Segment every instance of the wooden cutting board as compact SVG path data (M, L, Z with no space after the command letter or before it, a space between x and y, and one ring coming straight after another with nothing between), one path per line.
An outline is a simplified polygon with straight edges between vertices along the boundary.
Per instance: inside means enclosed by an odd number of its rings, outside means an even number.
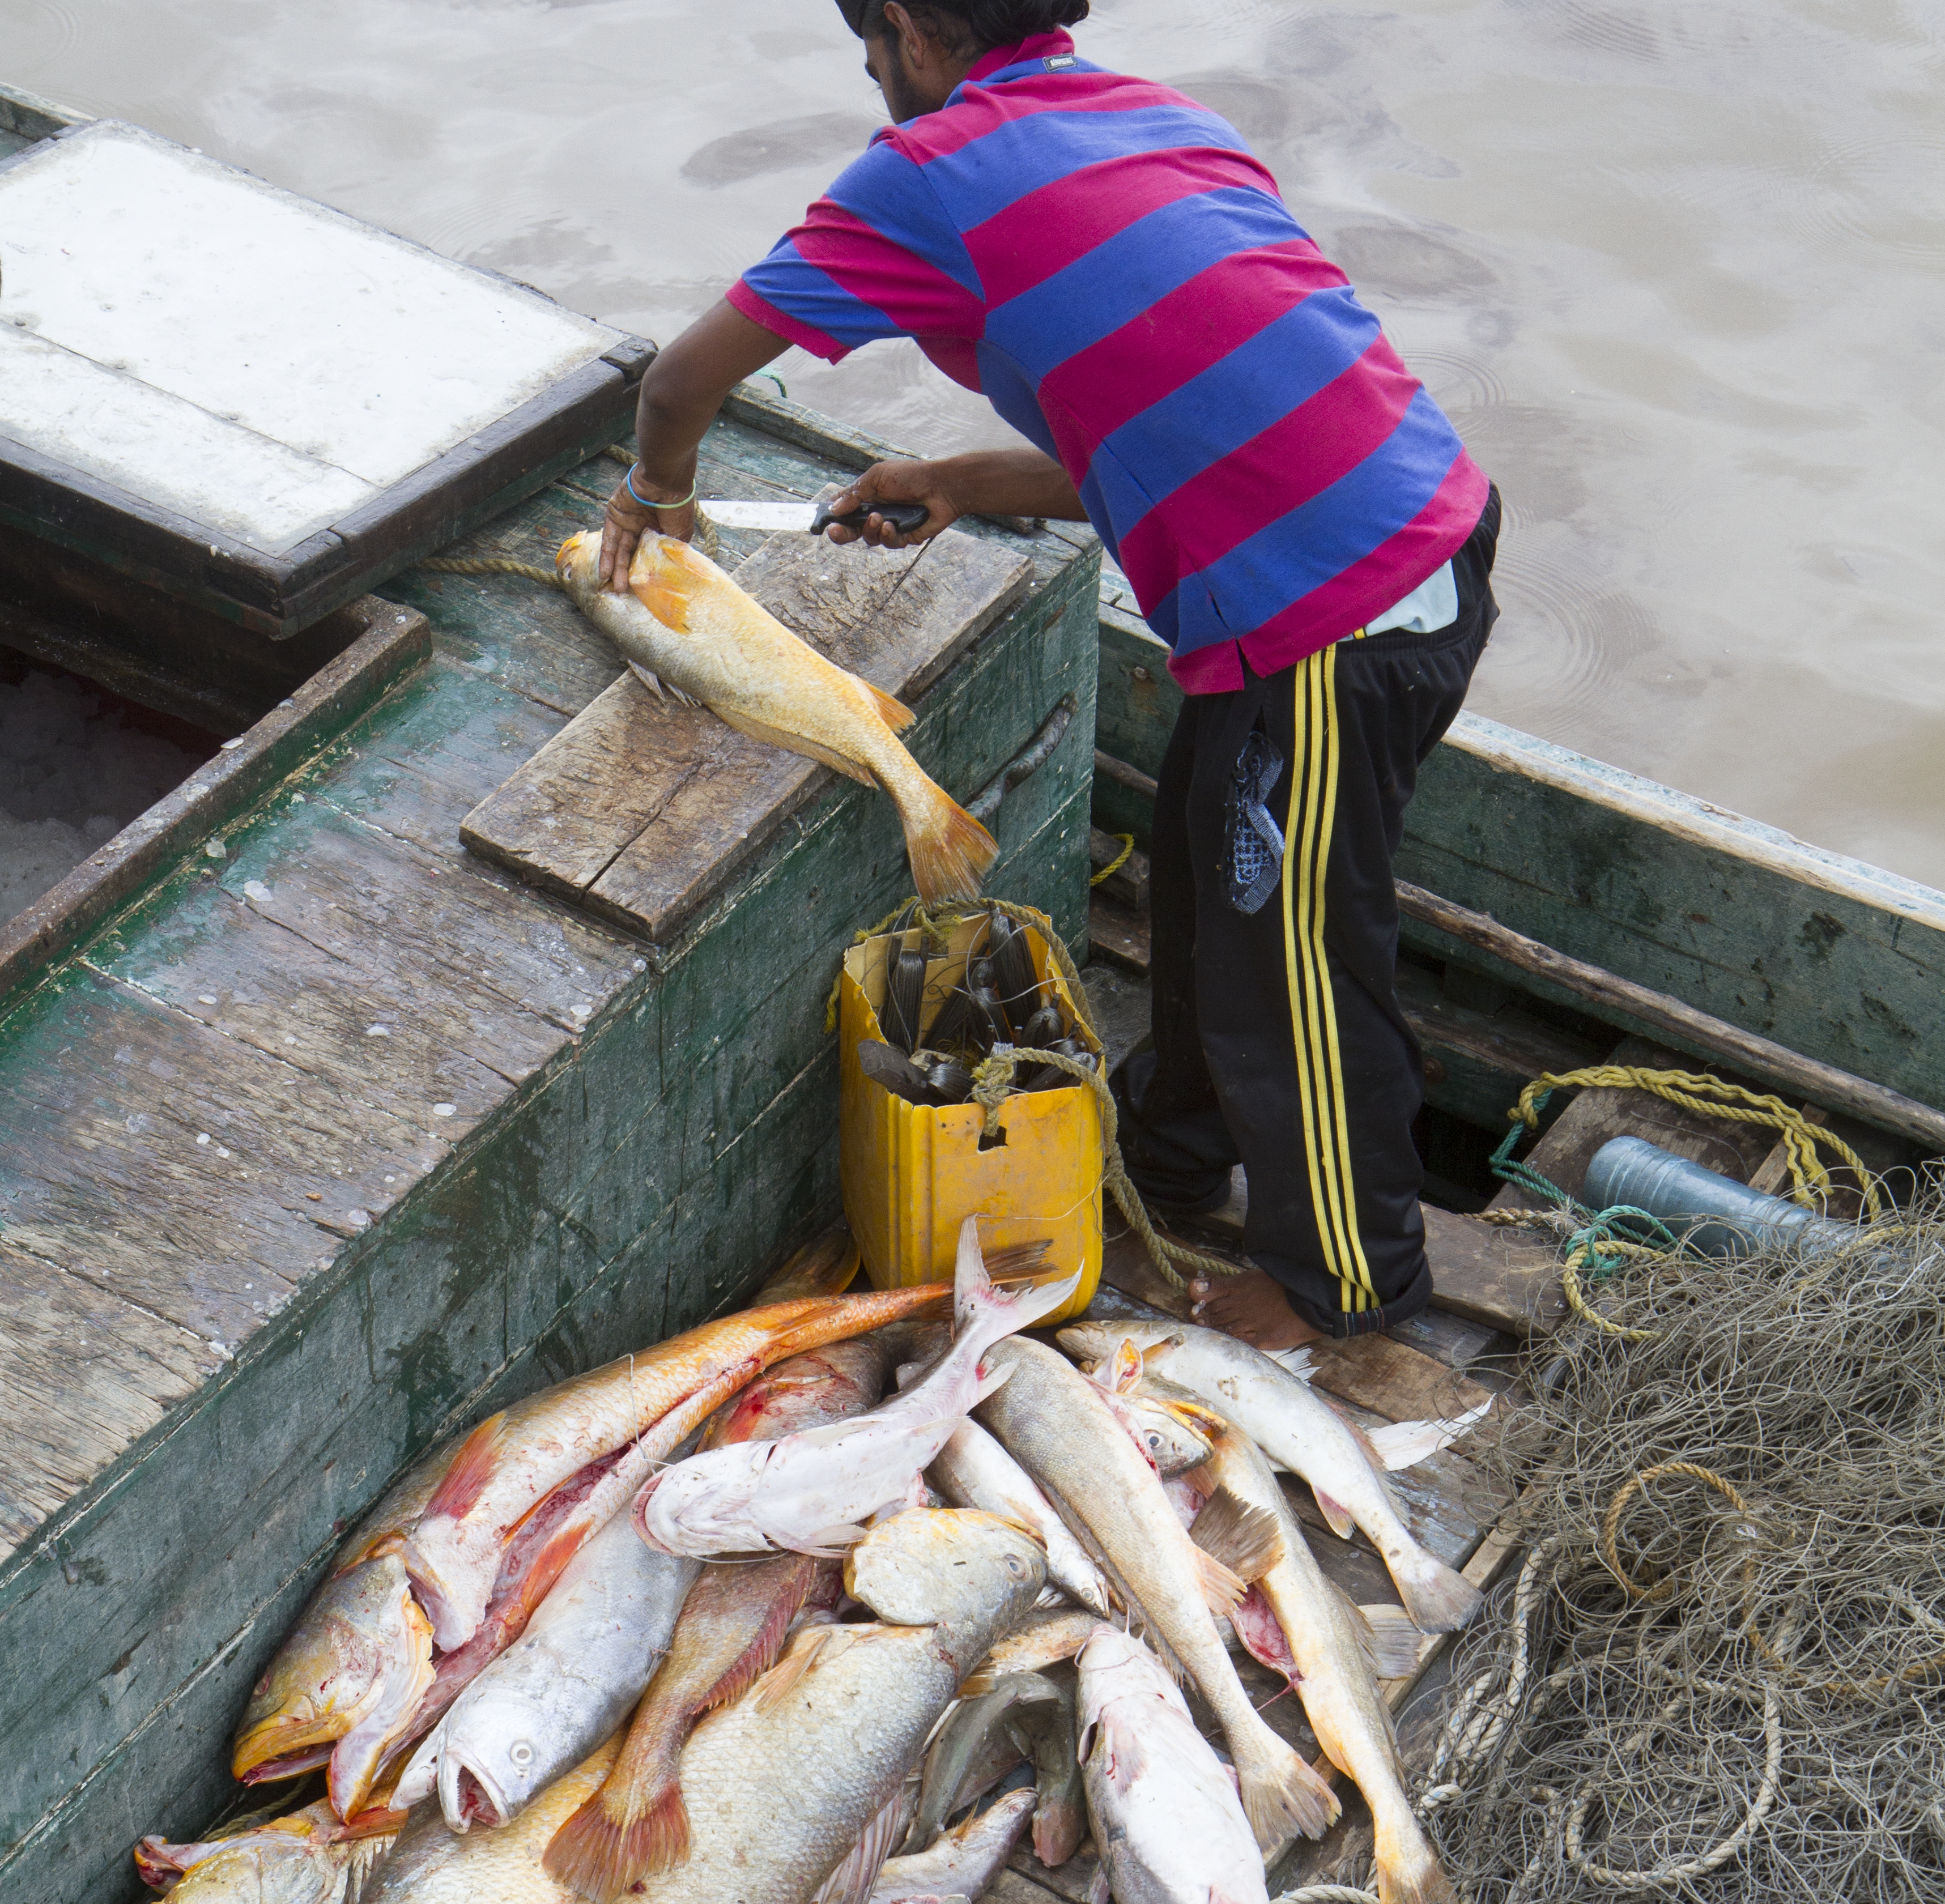
M706 710L661 699L626 672L465 818L460 836L468 849L658 943L664 943L792 812L835 778L829 768L741 735ZM1002 544L950 529L911 553L881 551L800 534L778 535L761 546L735 571L739 585L826 658L911 706L943 675L958 655L1009 609L1030 586L1031 559Z

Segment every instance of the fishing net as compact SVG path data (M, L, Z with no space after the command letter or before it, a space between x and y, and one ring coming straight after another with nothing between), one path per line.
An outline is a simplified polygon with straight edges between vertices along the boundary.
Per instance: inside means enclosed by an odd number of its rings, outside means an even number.
M1454 1881L1472 1904L1662 1896L1714 1900L1937 1900L1945 1897L1945 1204L1937 1191L1825 1255L1772 1251L1734 1262L1642 1255L1592 1286L1595 1305L1638 1340L1580 1324L1537 1351L1529 1379L1537 1399L1495 1457L1520 1496L1514 1511L1527 1559L1459 1650L1419 1806Z

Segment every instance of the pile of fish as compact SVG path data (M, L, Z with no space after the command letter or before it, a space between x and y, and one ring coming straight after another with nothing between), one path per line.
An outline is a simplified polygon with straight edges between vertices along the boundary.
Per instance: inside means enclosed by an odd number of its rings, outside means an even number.
M1025 1835L1049 1867L1094 1844L1097 1897L1138 1904L1265 1904L1265 1863L1296 1835L1321 1835L1339 1813L1331 1785L1258 1715L1230 1657L1244 1649L1288 1680L1326 1753L1369 1800L1385 1904L1423 1904L1453 1896L1411 1813L1378 1679L1409 1667L1419 1637L1466 1621L1478 1595L1412 1539L1382 1478L1386 1457L1281 1363L1212 1331L1147 1316L1083 1320L1047 1342L1021 1333L1069 1299L1078 1277L1016 1273L1039 1246L986 1263L973 1219L962 1231L954 1283L851 1296L821 1292L814 1262L762 1304L538 1394L490 1418L406 1475L353 1538L256 1687L235 1741L234 1770L245 1783L323 1779L202 1843L141 1842L140 1874L178 1904L886 1904L980 1896ZM1301 1476L1332 1527L1361 1529L1384 1557L1404 1607L1356 1607L1324 1579L1275 1468ZM1216 1718L1226 1759L1191 1720L1185 1684Z
M915 1105L939 1107L967 1103L973 1093L975 1068L993 1053L1014 1049L1056 1052L1093 1070L1099 1058L1067 1015L1058 997L1038 978L1024 929L996 907L987 917L982 938L923 1030L930 962L922 948L902 948L891 957L880 1023L886 1039L860 1042L858 1061L865 1076ZM1013 1088L1031 1092L1071 1085L1074 1078L1059 1066L1043 1063L1024 1066L1013 1074Z

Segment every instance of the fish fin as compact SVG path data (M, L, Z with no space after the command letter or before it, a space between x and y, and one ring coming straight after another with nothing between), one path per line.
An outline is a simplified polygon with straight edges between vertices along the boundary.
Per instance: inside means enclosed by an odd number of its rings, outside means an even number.
M1225 1487L1218 1488L1199 1511L1190 1533L1191 1539L1204 1554L1219 1561L1238 1579L1247 1584L1258 1580L1285 1556L1284 1538L1275 1514L1246 1502Z
M479 1500L498 1468L506 1420L504 1410L482 1422L459 1446L445 1473L424 1508L420 1524L439 1518L461 1519Z
M1376 1676L1381 1680L1404 1678L1417 1668L1423 1635L1401 1607L1383 1602L1355 1607L1359 1619L1358 1636Z
M1479 1589L1453 1569L1420 1548L1410 1572L1394 1571L1394 1583L1400 1593L1407 1615L1422 1632L1432 1634L1455 1631L1465 1625L1478 1610L1484 1597Z
M1194 1551L1198 1586L1211 1615L1225 1617L1247 1590L1245 1583L1225 1564L1198 1548Z
M550 1875L594 1904L613 1904L647 1878L686 1859L691 1844L689 1819L680 1784L671 1779L656 1792L649 1806L637 1815L618 1819L612 1815L610 1788L604 1785L557 1829L543 1857L544 1867Z
M980 1352L1004 1337L1030 1326L1067 1303L1078 1287L1081 1271L1056 1280L1030 1283L1007 1292L995 1289L985 1266L979 1239L977 1216L968 1216L962 1224L955 1265L954 1305L955 1336L976 1332L980 1341Z
M816 1560L804 1555L794 1562L763 1622L744 1650L695 1706L698 1714L734 1702L774 1664L791 1625L818 1582L820 1569Z
M1340 1539L1349 1539L1355 1530L1355 1523L1348 1509L1328 1494L1313 1484L1312 1491L1318 1505L1333 1533Z
M640 664L630 659L628 663L629 668L637 680L652 692L658 701L665 701L667 698L664 684L658 675Z
M926 790L924 812L911 811L899 802L908 855L920 897L930 907L950 899L977 898L985 875L999 857L999 846L985 827L921 773L917 777Z
M1262 1351L1290 1374L1308 1385L1311 1382L1315 1372L1315 1354L1308 1346L1303 1346L1286 1350Z
M630 579L630 591L658 622L675 633L688 632L689 605L685 598L658 578L637 579L632 566Z
M902 1822L903 1781L867 1825L856 1843L814 1893L810 1904L867 1904Z
M729 726L757 741L815 760L841 774L868 786L877 786L877 781L868 768L805 738L772 726L741 711L718 708L714 710Z
M797 1635L788 1650L757 1682L754 1696L757 1711L765 1714L774 1709L800 1682L828 1659L834 1660L850 1647L862 1629L858 1626L823 1625L805 1628Z
M1321 1838L1341 1815L1342 1804L1329 1784L1295 1749L1259 1721L1260 1736L1231 1739L1239 1795L1246 1816L1266 1858L1298 1833L1312 1839Z
M879 716L895 733L909 726L915 718L914 712L891 695L859 677L855 677L872 701Z
M988 1277L997 1283L1018 1277L1034 1276L1044 1271L1053 1245L1052 1238L1040 1238L1020 1242L997 1249L985 1258L985 1266Z
M1454 1418L1385 1424L1368 1431L1364 1438L1386 1471L1393 1472L1417 1464L1468 1433L1491 1410L1490 1399Z
M1097 1865L1085 1894L1084 1904L1111 1904L1111 1893L1107 1863L1104 1861Z
M1124 1337L1106 1363L1097 1366L1094 1379L1109 1392L1124 1395L1133 1389L1141 1379L1143 1367L1140 1351L1132 1341Z

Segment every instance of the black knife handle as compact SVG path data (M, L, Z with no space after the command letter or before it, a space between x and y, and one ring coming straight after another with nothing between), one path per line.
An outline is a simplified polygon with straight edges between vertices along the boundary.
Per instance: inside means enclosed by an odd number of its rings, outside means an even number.
M908 502L876 502L860 507L843 515L834 514L828 503L819 506L811 524L810 534L820 535L834 524L853 529L862 529L871 514L878 514L887 525L902 534L908 534L921 526L928 518L929 510L923 504Z

